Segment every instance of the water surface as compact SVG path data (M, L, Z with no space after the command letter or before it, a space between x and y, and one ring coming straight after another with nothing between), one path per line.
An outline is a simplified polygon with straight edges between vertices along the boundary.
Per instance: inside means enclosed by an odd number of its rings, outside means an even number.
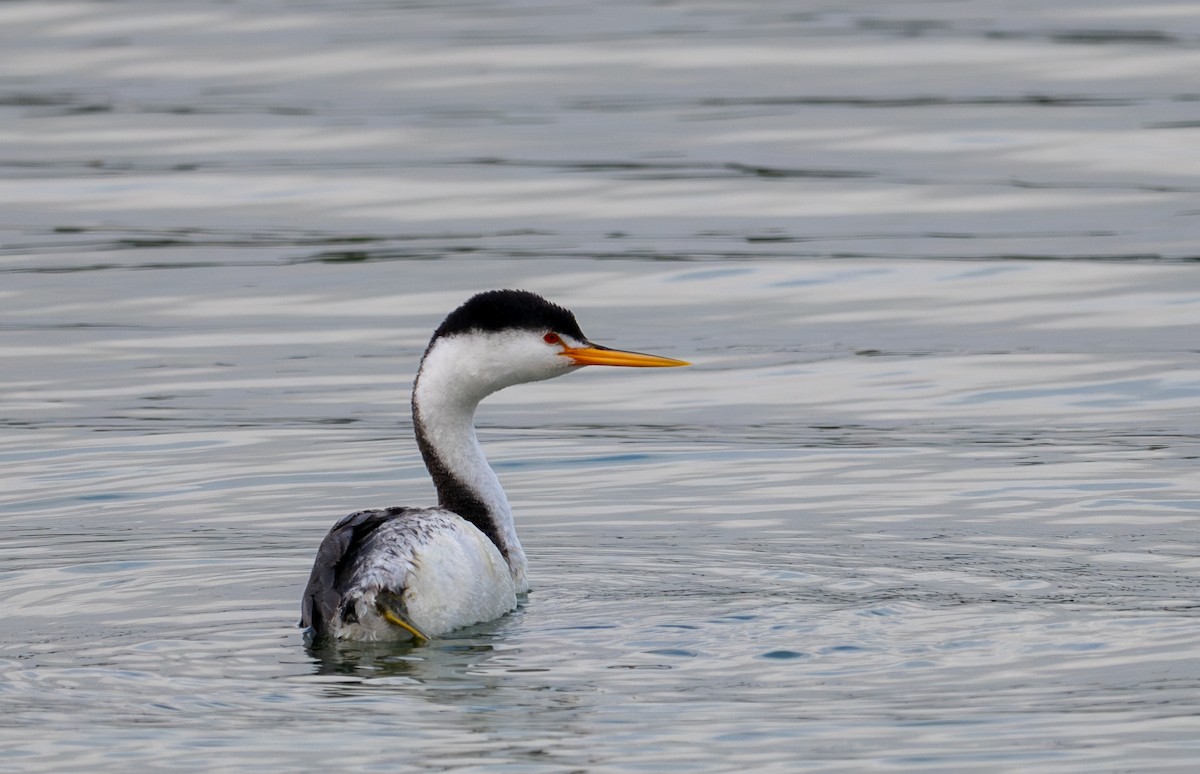
M0 515L5 547L1 565L0 770L169 768L523 771L1188 770L1200 749L1200 477L1200 276L1196 272L1196 72L1200 17L1188 5L923 3L830 5L688 3L208 3L7 3L0 10L5 66L0 77ZM433 326L472 291L525 286L570 306L595 341L694 360L695 368L648 372L592 370L498 394L482 408L479 431L516 509L535 589L517 613L423 647L307 652L296 627L299 593L324 530L350 510L433 500L411 438L406 389Z

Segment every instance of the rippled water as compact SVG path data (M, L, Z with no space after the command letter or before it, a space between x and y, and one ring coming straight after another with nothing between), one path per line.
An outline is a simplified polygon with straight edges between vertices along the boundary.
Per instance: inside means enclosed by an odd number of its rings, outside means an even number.
M116 770L128 767L529 771L956 770L1187 770L1200 750L1200 277L1195 266L1199 12L1187 5L918 3L814 6L757 3L286 3L262 3L11 3L0 5L0 456L1 460L0 771ZM306 652L296 627L299 591L323 531L351 509L432 501L407 420L407 386L433 325L473 290L525 286L571 306L596 341L693 359L695 368L640 373L591 371L498 394L481 410L481 435L516 508L535 591L515 614L423 647Z

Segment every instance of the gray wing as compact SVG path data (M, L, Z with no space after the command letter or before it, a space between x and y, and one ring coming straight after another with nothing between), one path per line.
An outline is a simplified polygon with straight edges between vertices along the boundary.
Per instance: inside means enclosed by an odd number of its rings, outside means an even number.
M329 624L339 612L345 591L345 572L352 564L359 549L380 526L411 511L408 507L358 511L349 515L333 526L320 545L302 600L300 626L311 630L314 639L324 637Z

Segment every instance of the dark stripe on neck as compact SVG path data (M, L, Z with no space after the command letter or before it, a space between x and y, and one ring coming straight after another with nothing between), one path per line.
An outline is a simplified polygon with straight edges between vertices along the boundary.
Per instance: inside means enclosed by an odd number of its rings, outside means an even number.
M509 559L509 551L499 532L496 522L490 510L480 497L451 473L438 455L426 435L417 404L414 398L413 407L414 429L419 449L438 494L439 506L458 515L479 529L497 548L507 563Z

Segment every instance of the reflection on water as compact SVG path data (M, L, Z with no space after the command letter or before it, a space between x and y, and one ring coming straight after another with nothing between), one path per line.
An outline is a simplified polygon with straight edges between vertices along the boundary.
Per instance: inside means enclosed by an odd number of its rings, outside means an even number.
M0 426L3 631L0 635L3 762L20 771L153 767L540 771L1002 768L1144 770L1192 765L1200 678L1197 632L1200 281L1196 279L1196 50L1200 17L1190 5L1062 4L1002 10L978 1L796 9L793 3L304 3L0 3L6 65L0 79ZM297 627L299 591L324 530L349 510L433 500L411 439L405 391L433 325L474 289L526 286L572 307L595 340L688 358L696 368L649 374L585 373L496 395L480 412L481 434L517 510L535 589L515 614L423 646L306 651Z
M1200 288L1188 267L1089 264L731 263L700 269L643 262L579 263L548 260L243 266L230 278L206 268L170 272L181 281L164 289L158 272L95 272L85 286L68 275L17 273L10 305L22 324L3 331L7 433L0 440L8 480L1 508L10 555L0 579L10 622L1 650L10 723L66 745L14 740L32 767L54 769L77 759L104 770L132 758L179 765L204 746L216 761L334 761L353 767L428 764L527 767L553 761L710 769L795 761L936 761L950 768L975 759L1117 766L1126 760L1190 760L1196 689L1196 531L1197 371L1191 334ZM515 614L424 646L305 651L297 626L299 589L320 536L348 509L432 500L407 425L405 391L431 326L473 287L527 285L571 305L594 337L693 358L688 373L590 373L498 394L481 411L482 436L516 504L535 590ZM380 733L409 739L404 755L369 742Z
M630 2L544 6L477 3L327 5L265 2L224 7L127 1L119 3L9 4L0 11L0 30L12 60L1 78L0 199L7 211L5 264L27 268L424 258L453 256L574 255L692 259L700 257L869 257L1195 259L1196 40L1200 18L1186 3L1130 11L1121 3L1024 7L1010 14L978 0L939 5L935 11L887 2L802 10L778 1L734 6Z

